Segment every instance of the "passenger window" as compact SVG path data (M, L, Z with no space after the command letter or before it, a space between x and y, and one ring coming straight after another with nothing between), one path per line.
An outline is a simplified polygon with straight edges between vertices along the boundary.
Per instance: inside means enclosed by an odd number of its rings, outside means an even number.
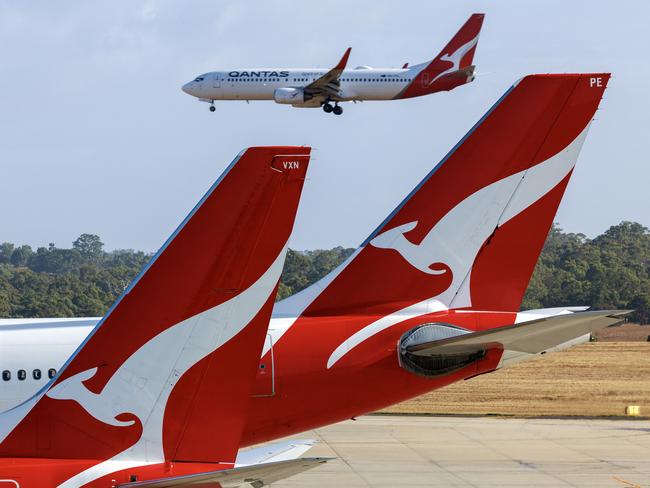
M48 375L49 379L51 379L55 377L56 373L56 369L52 368L51 367L48 371Z
M39 369L34 369L32 374L34 380L40 380L41 378L41 370Z
M4 381L10 381L11 379L11 372L8 370L4 370L2 373L2 377Z
M21 369L17 371L17 376L18 380L22 381L26 379L26 371L22 369Z

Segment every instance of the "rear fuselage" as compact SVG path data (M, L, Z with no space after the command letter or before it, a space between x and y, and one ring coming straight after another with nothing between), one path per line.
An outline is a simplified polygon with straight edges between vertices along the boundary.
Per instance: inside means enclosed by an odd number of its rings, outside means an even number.
M278 438L346 419L379 409L474 375L496 369L501 354L490 354L482 360L450 374L432 378L417 376L400 367L397 351L398 340L407 331L425 322L445 322L473 330L512 323L517 317L512 313L467 313L445 311L432 314L409 317L373 336L333 359L333 354L350 336L349 331L357 328L360 322L372 323L381 316L352 316L272 318L262 354L242 440L243 446ZM59 369L93 328L98 319L70 319L60 322L42 320L0 321L0 370L10 372L10 380L1 380L0 409L5 410L30 398L49 382L47 371ZM18 371L25 371L24 379L18 378ZM34 374L35 370L42 371L37 380Z

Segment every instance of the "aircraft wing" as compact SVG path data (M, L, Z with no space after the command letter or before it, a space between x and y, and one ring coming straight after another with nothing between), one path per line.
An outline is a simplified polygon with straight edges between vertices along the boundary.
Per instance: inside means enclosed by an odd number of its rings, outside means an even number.
M325 98L338 96L340 88L340 83L339 79L346 65L352 48L348 48L337 65L325 74L308 85L304 89L305 95L310 95L314 98L319 97Z
M504 350L532 354L537 354L609 326L621 323L630 311L610 310L608 311L590 311L558 315L493 329L461 335L439 340L410 345L406 347L407 352L416 356L429 356L470 352L501 346Z
M160 488L194 486L192 485L206 486L213 483L218 483L223 488L234 488L242 486L248 486L261 487L297 474L315 467L328 461L329 458L303 458L252 465L217 471L145 481L119 484L117 488Z

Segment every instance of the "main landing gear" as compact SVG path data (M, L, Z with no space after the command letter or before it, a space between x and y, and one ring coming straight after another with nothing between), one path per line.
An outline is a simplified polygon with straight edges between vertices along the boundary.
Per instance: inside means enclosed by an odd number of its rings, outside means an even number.
M325 113L332 113L332 112L336 115L341 115L343 112L343 108L337 104L339 103L337 101L333 107L329 102L325 102L322 107Z

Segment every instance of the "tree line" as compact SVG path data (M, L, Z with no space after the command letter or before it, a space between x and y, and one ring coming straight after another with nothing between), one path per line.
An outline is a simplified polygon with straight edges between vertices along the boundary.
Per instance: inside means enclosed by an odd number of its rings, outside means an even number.
M17 246L7 242L0 244L0 317L54 317L101 316L149 261L151 254L132 250L105 251L101 240L97 235L83 234L68 248L58 248L54 244L34 250L28 245ZM582 234L564 233L556 224L550 231L522 304L522 309L577 305L590 305L599 309L620 308L636 309L631 320L645 324L650 323L650 230L637 223L624 221L591 240ZM292 295L326 275L352 253L353 249L337 247L329 250L297 251L289 250L278 293L278 300Z

